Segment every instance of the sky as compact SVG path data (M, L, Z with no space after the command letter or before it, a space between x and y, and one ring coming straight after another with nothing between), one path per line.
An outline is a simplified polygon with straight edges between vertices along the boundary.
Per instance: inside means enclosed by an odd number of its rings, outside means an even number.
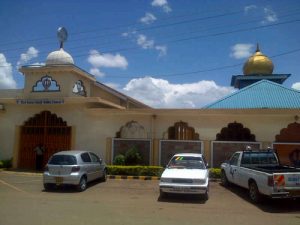
M232 75L243 75L242 69L245 62L254 53L258 42L261 51L271 59L274 65L273 74L292 74L283 85L289 88L300 89L300 0L263 0L259 1L251 0L113 0L86 1L82 0L73 1L43 0L0 0L0 26L2 30L0 37L0 89L22 89L24 85L24 76L18 71L19 67L26 65L43 65L49 53L59 49L59 42L57 38L57 29L64 26L68 32L68 38L64 45L64 50L72 56L77 66L96 77L97 81L107 85L152 107L159 108L200 108L221 98L237 90L230 86Z

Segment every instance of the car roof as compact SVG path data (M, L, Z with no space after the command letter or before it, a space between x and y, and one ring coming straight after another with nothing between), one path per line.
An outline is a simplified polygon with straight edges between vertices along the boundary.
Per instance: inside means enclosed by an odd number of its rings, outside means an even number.
M177 154L176 154L172 157L182 157L186 156L193 157L202 157L202 154L196 153L179 153Z
M67 151L61 151L54 154L55 155L77 155L88 152L90 151L82 150L69 150Z

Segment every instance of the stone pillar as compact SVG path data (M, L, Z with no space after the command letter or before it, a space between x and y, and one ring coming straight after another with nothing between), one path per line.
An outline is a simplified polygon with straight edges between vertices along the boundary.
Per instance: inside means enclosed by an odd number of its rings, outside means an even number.
M106 147L105 162L108 164L112 164L112 149L113 151L112 146L112 138L106 138Z
M159 164L159 139L153 139L152 146L152 165L158 166Z
M73 126L71 128L71 147L70 145L71 149L76 149L76 128L77 127Z
M15 139L13 149L13 153L12 168L16 169L18 166L19 149L21 147L19 146L20 140L20 136L21 128L20 126L16 126L15 129Z
M209 140L203 140L203 146L204 144L203 149L203 153L206 159L210 166L211 164L211 141Z

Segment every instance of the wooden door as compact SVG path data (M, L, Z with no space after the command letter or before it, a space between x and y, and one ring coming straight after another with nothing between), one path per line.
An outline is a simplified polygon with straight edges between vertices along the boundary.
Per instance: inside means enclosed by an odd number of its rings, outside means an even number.
M60 118L48 111L44 111L39 114L36 114L35 116L28 119L21 128L20 143L19 155L18 168L29 169L35 169L36 155L34 150L37 146L41 144L45 150L43 160L43 165L45 165L50 157L50 156L59 151L64 150L69 150L71 147L71 127L67 126L67 123Z

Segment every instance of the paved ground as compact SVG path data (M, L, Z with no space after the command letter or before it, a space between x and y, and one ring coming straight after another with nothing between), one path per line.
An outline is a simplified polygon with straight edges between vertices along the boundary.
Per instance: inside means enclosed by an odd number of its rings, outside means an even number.
M278 201L268 200L263 204L257 206L250 203L244 190L237 187L226 189L215 182L211 183L210 199L206 202L194 196L171 196L165 199L159 199L158 181L126 180L109 180L104 183L94 183L84 192L78 193L69 188L51 192L44 192L42 186L42 177L38 175L28 175L0 171L0 225L66 225L94 225L135 224L140 225L147 224L151 225L162 224L166 225L170 224L174 225L179 224L183 225L204 224L240 225L245 224L282 224L286 225L293 224L300 225L300 201Z

